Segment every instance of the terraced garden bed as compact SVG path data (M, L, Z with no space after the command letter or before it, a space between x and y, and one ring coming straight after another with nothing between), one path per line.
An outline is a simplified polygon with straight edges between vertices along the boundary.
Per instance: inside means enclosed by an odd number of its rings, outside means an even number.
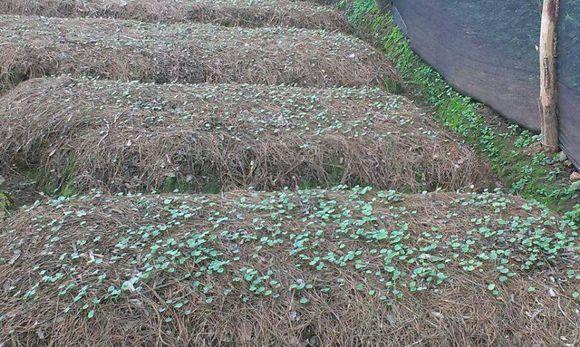
M349 31L349 25L344 15L333 8L324 6L318 6L305 2L285 0L111 0L47 0L40 1L33 0L3 0L0 4L0 13L18 15L37 15L51 17L106 17L122 19L131 19L154 22L181 22L188 21L207 22L231 26L244 26L248 27L271 26L299 27L304 28Z
M115 79L163 82L178 81L191 83L198 82L228 82L299 85L304 86L362 86L366 85L383 86L396 78L390 66L379 53L362 41L347 35L317 30L274 28L232 28L207 24L155 24L132 21L104 19L70 19L9 16L0 16L0 38L2 45L0 52L0 91L29 78L60 74L87 75Z
M535 202L486 188L500 184L474 151L404 96L388 94L400 88L398 78L383 56L361 40L337 32L348 30L343 18L328 7L317 7L305 1L271 0L44 0L5 0L0 5L0 13L42 14L59 18L0 15L0 346L42 345L169 346L413 346L575 346L580 340L580 265L577 209L560 215ZM348 11L352 23L374 11L373 0L359 2ZM425 69L409 59L408 46L396 64L423 74ZM438 101L458 98L437 83L429 85ZM495 143L482 128L480 139L497 158ZM383 17L367 17L375 29L386 24ZM477 123L459 125L460 133L477 128ZM460 108L461 118L473 119L470 109ZM546 187L545 194L556 200L559 195ZM287 26L331 29L327 31L291 28ZM400 38L395 31L386 43Z
M269 345L407 345L418 342L428 345L558 345L578 340L577 317L578 242L577 227L522 199L498 193L400 195L392 191L372 192L370 188L340 189L327 190L285 191L270 193L230 193L222 195L150 195L116 196L96 195L57 199L31 206L0 225L0 300L2 307L1 340L9 344L126 345L160 344L179 345L258 344Z
M371 184L381 188L394 188L417 192L439 188L458 189L473 186L480 188L490 185L488 169L469 148L457 143L457 139L446 134L419 109L402 96L393 96L375 88L308 89L296 87L245 85L162 85L62 77L32 80L22 84L0 99L0 158L6 165L39 171L60 189L82 191L94 188L116 191L134 191L182 187L190 191L217 191L249 186L259 189L339 184Z

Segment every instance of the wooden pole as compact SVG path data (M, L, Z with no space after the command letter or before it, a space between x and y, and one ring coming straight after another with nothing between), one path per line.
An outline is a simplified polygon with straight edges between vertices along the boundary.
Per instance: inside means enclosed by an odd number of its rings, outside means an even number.
M559 132L558 109L557 66L557 27L559 11L559 0L544 0L542 13L540 39L540 108L541 122L541 130L543 137L542 143L546 151L555 152L559 150Z

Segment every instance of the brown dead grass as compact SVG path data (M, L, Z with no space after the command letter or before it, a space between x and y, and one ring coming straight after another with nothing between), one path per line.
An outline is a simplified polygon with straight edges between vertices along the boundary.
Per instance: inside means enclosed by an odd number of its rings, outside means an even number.
M300 29L266 28L251 29L222 27L209 24L158 24L106 19L69 19L9 16L0 16L0 89L4 89L29 78L62 74L87 75L115 79L163 82L177 81L191 83L200 82L221 83L229 82L310 86L356 86L375 85L384 86L385 82L396 79L393 70L380 53L359 39L343 34Z
M333 5L337 4L340 0L294 0L294 1L306 3L312 3L320 5Z
M368 184L383 188L395 188L412 191L432 190L438 187L455 190L473 185L480 188L490 184L490 171L472 150L460 144L404 97L389 95L378 89L366 88L307 89L294 87L272 87L252 85L157 85L63 77L27 81L0 99L0 118L4 125L0 130L0 160L8 167L15 165L48 173L61 185L69 184L80 190L95 188L116 191L161 189L169 182L189 182L188 190L203 191L210 185L227 189L250 186L266 190L307 185Z
M530 206L519 198L496 194L472 195L442 194L400 196L343 191L303 191L260 194L240 193L203 196L174 195L121 197L93 196L50 201L19 213L0 228L0 306L2 317L0 340L9 345L229 345L341 346L366 345L405 346L529 346L578 345L578 304L571 296L578 282L565 277L566 269L578 269L575 234L547 212ZM418 269L436 269L435 264L446 264L441 272L449 277L440 285L416 274ZM515 273L505 283L498 282L500 263ZM549 237L547 247L526 243L534 237ZM531 269L519 270L535 253L535 262ZM389 264L403 272L397 280L389 271ZM482 260L481 254L499 253L497 260ZM471 260L482 261L473 271L465 269ZM368 237L381 230L388 231L388 238ZM454 247L454 242L463 245L474 243L467 252ZM343 264L329 259L355 255ZM497 283L497 294L490 292L489 283ZM412 280L424 290L411 291ZM316 256L326 265L316 270ZM565 246L568 241L575 245L576 249ZM212 266L226 260L222 268ZM494 236L486 236L488 227Z
M309 3L286 0L72 0L1 0L0 5L0 13L18 15L36 15L50 17L102 17L124 19L130 19L153 22L179 22L192 21L213 23L222 25L251 27L268 26L301 27L299 28L350 31L348 22L342 13L330 7L313 5Z

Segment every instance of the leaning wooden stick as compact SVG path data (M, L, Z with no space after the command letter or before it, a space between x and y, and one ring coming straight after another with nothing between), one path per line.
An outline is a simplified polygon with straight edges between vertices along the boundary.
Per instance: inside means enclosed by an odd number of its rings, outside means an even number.
M541 129L543 137L543 145L546 150L552 152L558 151L559 147L558 95L557 84L557 26L559 10L559 0L544 0L542 14L540 40L540 110L541 120Z

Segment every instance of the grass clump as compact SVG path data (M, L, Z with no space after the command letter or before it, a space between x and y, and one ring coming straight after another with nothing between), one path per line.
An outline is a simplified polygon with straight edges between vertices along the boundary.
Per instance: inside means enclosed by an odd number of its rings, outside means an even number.
M349 20L361 35L379 44L395 66L414 97L434 107L436 118L475 147L489 159L493 169L511 193L517 194L540 201L555 209L563 211L580 208L578 197L578 189L571 185L568 176L571 170L564 167L556 155L545 154L540 149L540 137L514 124L508 125L503 121L482 114L482 105L452 89L442 77L413 52L408 41L396 26L390 13L379 12L373 0L349 0L341 2L341 6L346 12Z
M142 0L132 0L120 2L113 0L79 0L71 2L70 0L3 0L0 4L0 13L18 15L36 15L50 17L99 17L136 20L154 22L181 22L190 21L214 23L219 25L252 27L271 26L297 27L311 29L319 29L349 31L349 25L343 14L331 7L313 5L306 2L301 2L286 0Z
M502 193L401 195L393 191L378 191L357 187L352 190L335 189L213 195L93 195L51 200L20 212L0 227L0 276L2 311L1 340L13 344L48 344L52 343L109 345L178 344L213 345L253 343L263 345L295 344L330 345L408 345L419 342L434 345L555 345L577 340L578 264L577 224L563 222L538 205Z
M448 135L418 108L402 96L392 96L377 88L353 88L311 89L295 87L227 84L209 85L151 84L61 77L33 80L23 83L0 99L0 118L5 126L0 129L0 161L23 170L42 172L36 179L52 182L57 191L84 191L95 188L111 191L171 190L175 189L202 192L248 187L265 190L339 184L366 184L415 192L440 188L455 190L472 186L479 188L489 186L489 170L470 149L457 143L457 139Z
M0 16L0 35L3 45L0 54L0 89L5 89L29 78L61 74L86 75L114 79L151 81L161 83L176 81L184 82L284 84L306 86L384 86L387 80L396 79L389 64L385 62L381 54L359 39L347 35L319 30L276 28L232 28L207 24L159 24L107 19L70 19L10 16Z

